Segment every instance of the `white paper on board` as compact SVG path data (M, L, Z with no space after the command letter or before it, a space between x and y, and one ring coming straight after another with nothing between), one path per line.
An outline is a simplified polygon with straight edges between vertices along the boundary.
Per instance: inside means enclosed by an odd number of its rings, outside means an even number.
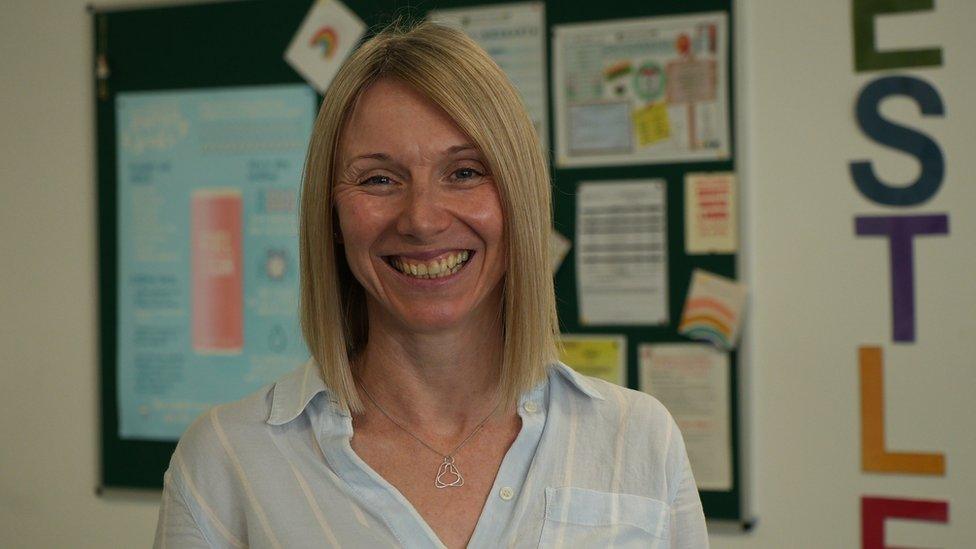
M735 175L730 172L716 172L714 173L690 173L685 176L685 246L687 254L726 253L735 253L738 249L738 241L737 228L738 224Z
M685 343L663 344L641 344L638 348L640 388L660 400L674 417L681 431L698 488L703 490L728 491L732 489L731 437L730 432L729 355L706 344Z
M506 74L519 92L543 146L548 151L548 95L546 74L545 7L543 2L527 2L500 5L432 10L428 16L432 21L464 31L469 36L486 51Z
M365 31L365 23L339 0L318 0L313 4L292 40L284 55L287 62L310 84L321 94L325 92L342 63L353 49Z
M666 228L667 222L665 181L660 179L645 180L582 182L577 192L576 235L576 272L580 322L584 325L658 325L668 323L667 244Z

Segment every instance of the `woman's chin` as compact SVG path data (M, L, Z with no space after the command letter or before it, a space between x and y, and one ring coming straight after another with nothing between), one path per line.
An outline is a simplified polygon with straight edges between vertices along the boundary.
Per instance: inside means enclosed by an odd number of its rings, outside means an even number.
M455 307L440 307L434 308L426 307L420 310L401 311L398 315L400 324L406 331L418 334L431 335L463 329L466 325L483 324L475 321L480 315L475 315L469 310L460 310Z
M462 315L446 314L431 314L427 315L413 315L403 321L403 325L407 331L415 333L428 335L455 330L464 324L464 319Z

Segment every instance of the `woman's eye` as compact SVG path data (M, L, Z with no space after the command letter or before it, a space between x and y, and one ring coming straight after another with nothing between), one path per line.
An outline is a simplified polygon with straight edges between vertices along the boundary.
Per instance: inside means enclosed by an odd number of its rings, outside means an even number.
M472 168L461 168L454 171L453 175L455 179L463 181L470 180L483 175L482 173Z
M375 175L377 176L372 176L360 181L360 185L387 185L393 182L388 176Z

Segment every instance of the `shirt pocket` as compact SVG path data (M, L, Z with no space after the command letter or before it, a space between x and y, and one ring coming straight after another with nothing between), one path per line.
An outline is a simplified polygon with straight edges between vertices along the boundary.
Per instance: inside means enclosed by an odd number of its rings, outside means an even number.
M546 489L546 508L540 543L541 548L572 547L663 548L668 546L670 511L668 505L661 501L643 496L604 492L574 487L550 488Z

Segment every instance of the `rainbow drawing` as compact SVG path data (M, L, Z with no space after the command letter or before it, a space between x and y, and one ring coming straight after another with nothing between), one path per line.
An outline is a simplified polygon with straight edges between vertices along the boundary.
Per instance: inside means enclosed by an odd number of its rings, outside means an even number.
M706 298L699 298L688 301L678 330L692 339L700 339L709 341L722 348L730 348L733 329L733 316L731 311L723 304L714 299Z
M608 81L629 74L634 70L630 62L631 61L620 61L609 66L604 69L603 72L604 79Z
M309 46L313 48L321 48L323 58L329 59L334 56L338 46L338 33L330 26L323 26L315 32L309 42Z
M722 349L732 349L735 345L745 294L744 286L732 280L697 269L692 276L691 286L678 329L679 333L692 339L707 341Z

